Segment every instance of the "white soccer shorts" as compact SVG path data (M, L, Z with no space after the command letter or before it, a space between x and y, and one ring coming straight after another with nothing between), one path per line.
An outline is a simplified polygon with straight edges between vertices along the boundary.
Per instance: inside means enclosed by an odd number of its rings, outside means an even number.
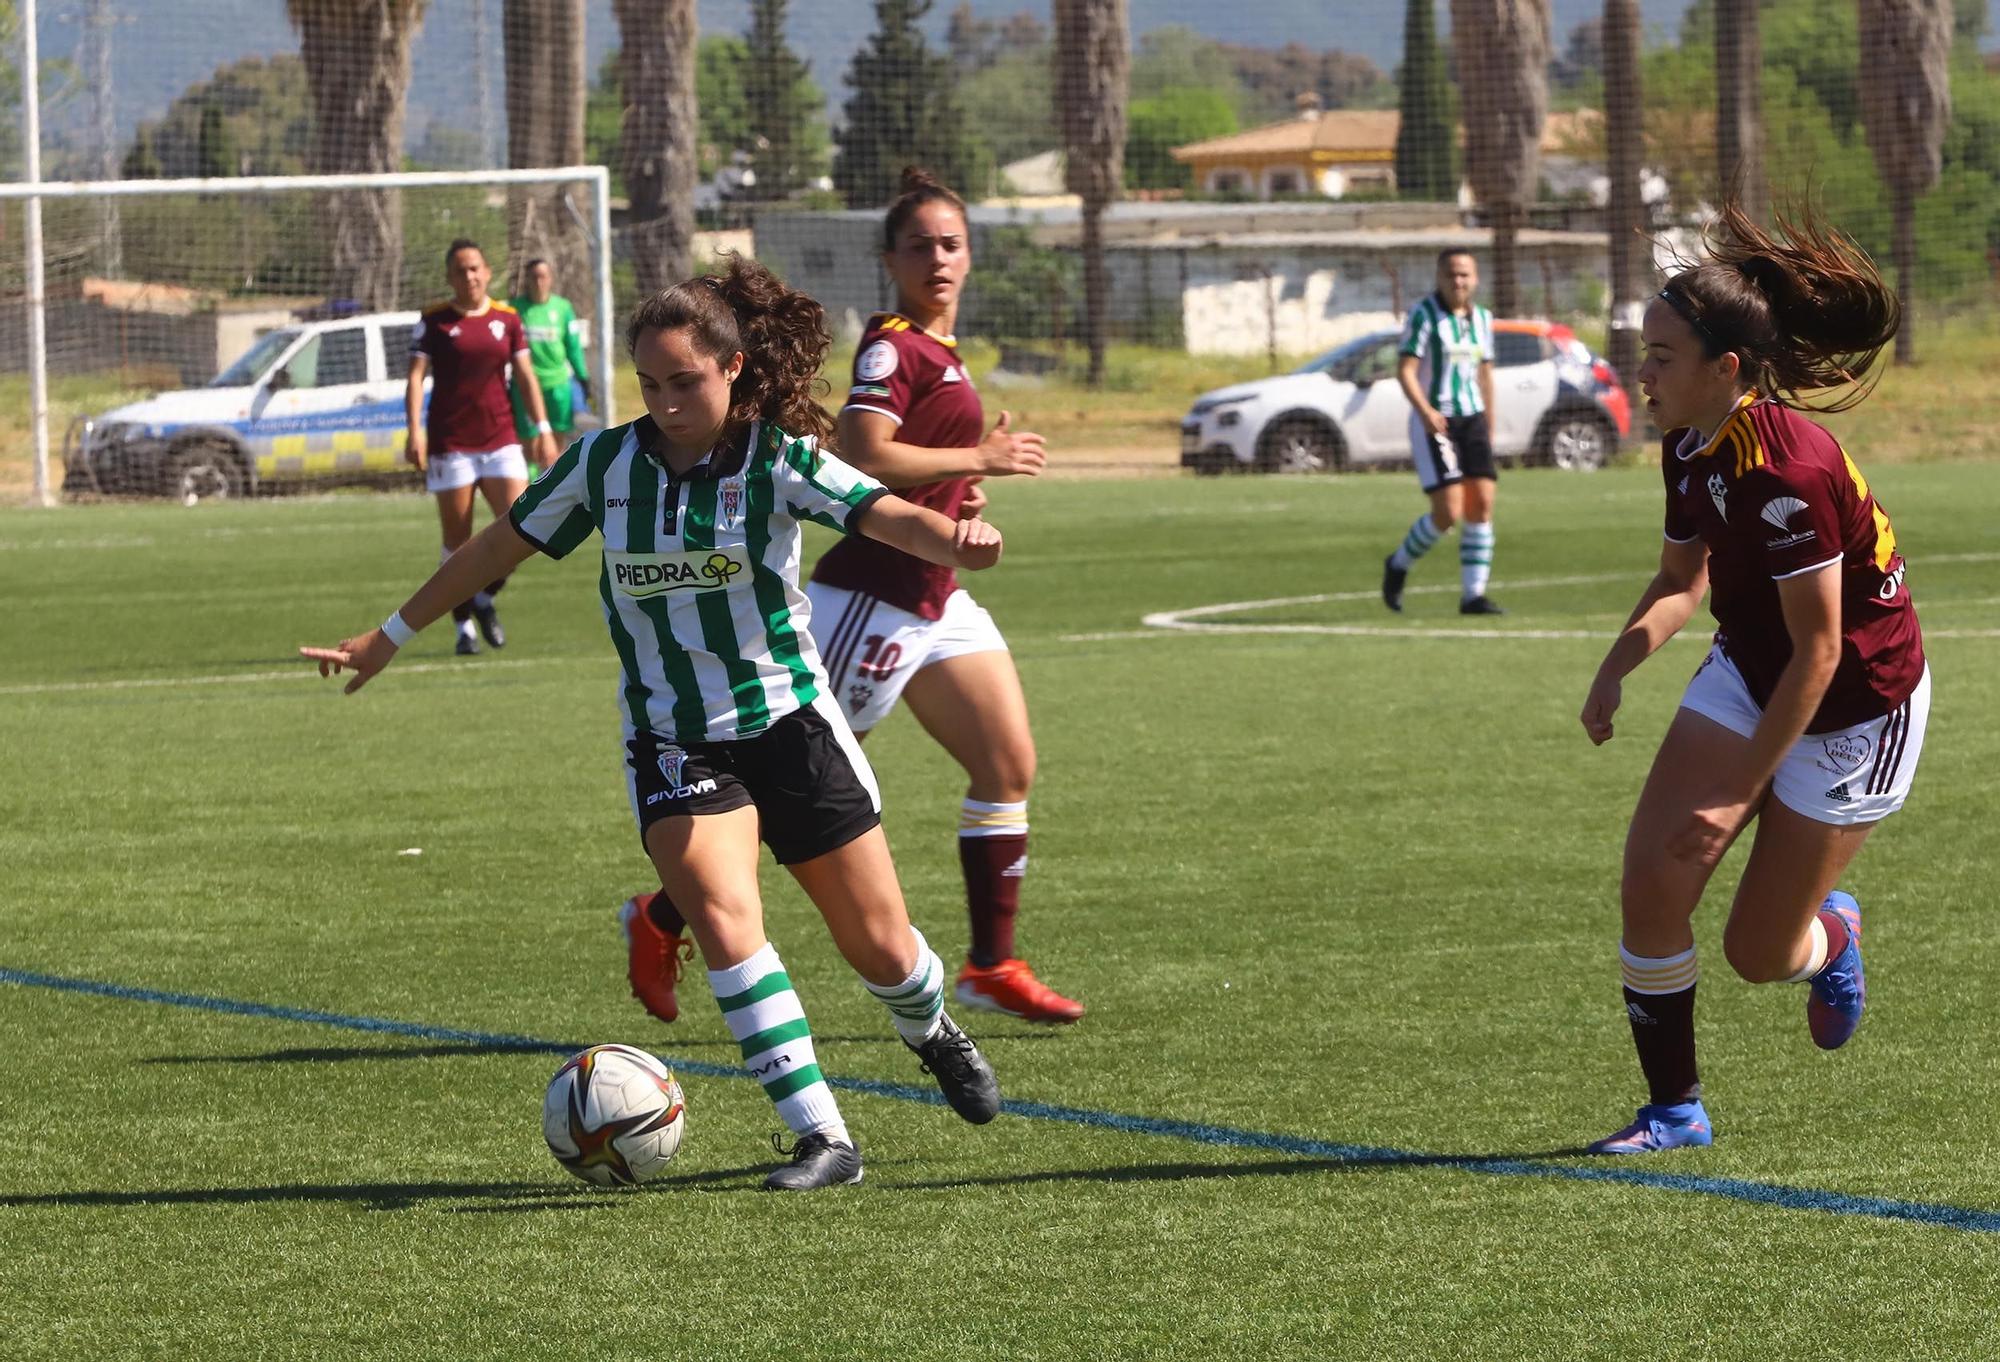
M525 483L528 479L527 466L522 446L516 442L488 452L452 452L429 456L426 469L426 485L429 492L435 493L467 487L487 479L506 479Z
M810 628L831 682L833 694L854 732L865 733L888 715L911 677L922 668L957 656L1008 649L989 613L961 588L948 597L941 619L931 621L861 593L810 581L806 587L812 613Z
M1931 694L1929 666L1910 697L1890 714L1843 730L1802 736L1782 761L1773 781L1773 794L1790 809L1816 821L1840 826L1876 822L1899 809L1907 798L1923 747ZM1750 738L1762 714L1737 668L1716 646L1691 679L1680 706L1709 718L1742 737Z

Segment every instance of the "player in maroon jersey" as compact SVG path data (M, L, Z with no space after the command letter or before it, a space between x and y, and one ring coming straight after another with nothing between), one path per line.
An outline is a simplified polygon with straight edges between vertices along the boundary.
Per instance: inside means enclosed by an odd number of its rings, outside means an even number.
M454 298L426 309L412 332L406 400L409 463L426 474L426 486L436 497L442 532L441 560L471 538L476 487L497 517L505 514L527 485L526 459L516 437L508 384L509 372L536 424L537 459L545 467L554 462L557 451L520 317L510 306L487 295L491 272L481 248L469 239L456 239L448 248L445 268ZM474 620L491 647L504 647L505 638L491 597L506 583L503 576L452 611L458 628L457 653L477 653ZM434 372L427 414L423 391L426 372Z
M1732 203L1710 242L1711 261L1676 274L1645 311L1640 386L1664 437L1665 535L1659 570L1599 668L1579 717L1594 744L1611 738L1623 677L1687 623L1708 590L1718 630L1661 745L1629 828L1621 887L1625 1002L1649 1096L1633 1124L1591 1146L1598 1153L1637 1153L1712 1142L1695 1063L1693 1011L1697 973L1691 916L1720 857L1751 822L1757 827L1724 934L1724 956L1748 982L1806 981L1808 1031L1820 1048L1836 1049L1854 1033L1865 1002L1859 904L1835 885L1874 825L1904 804L1922 748L1931 690L1922 642L1891 520L1831 433L1799 413L1800 395L1855 384L1899 329L1898 303L1861 250L1807 213L1767 234ZM1867 396L1865 384L1808 411L1842 410Z
M813 629L836 697L860 737L885 717L899 697L968 774L958 842L971 922L970 950L954 986L958 1003L1042 1022L1073 1023L1085 1009L1042 983L1015 952L1014 925L1027 860L1027 801L1037 765L1025 697L1007 646L989 615L958 585L955 574L896 551L849 540L827 550L808 585ZM1013 430L1004 410L991 430L952 333L972 256L964 203L926 171L911 167L885 219L882 259L896 287L897 309L872 317L854 361L852 385L838 424L841 456L911 501L950 516L970 519L984 507L983 477L1039 474L1046 460L1041 436ZM680 916L663 894L636 896L622 908L633 991L654 1015L670 1022L675 1016L674 984L687 953Z

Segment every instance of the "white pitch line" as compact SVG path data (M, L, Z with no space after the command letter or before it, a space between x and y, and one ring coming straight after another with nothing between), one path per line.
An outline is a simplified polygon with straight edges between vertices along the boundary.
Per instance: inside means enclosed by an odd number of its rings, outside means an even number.
M0 687L0 695L22 695L219 685L309 679L320 680L315 663L302 658L299 667L282 671L246 672L197 676L142 678L102 681L36 683ZM532 667L573 660L564 658L526 658L522 659L497 659L471 664L480 671ZM393 674L406 675L457 670L469 675L473 671L462 663L439 663L396 666Z

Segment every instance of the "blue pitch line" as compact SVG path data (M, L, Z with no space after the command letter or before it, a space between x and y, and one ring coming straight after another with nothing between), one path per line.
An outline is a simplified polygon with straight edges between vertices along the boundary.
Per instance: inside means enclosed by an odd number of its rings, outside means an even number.
M1650 1171L1620 1163L1567 1164L1506 1157L1465 1157L1349 1144L1200 1123L1131 1115L1009 1098L1002 1110L1012 1116L1232 1148L1253 1149L1342 1163L1439 1167L1487 1175L1608 1183L1709 1196L1794 1210L1912 1222L1969 1232L2000 1234L2000 1212L1938 1203L1913 1202L1727 1178ZM0 982L230 1014L530 1052L569 1054L585 1047L579 1044L150 989L0 967ZM829 1077L826 1081L836 1089L930 1105L945 1105L934 1089L874 1080ZM708 1077L748 1079L742 1067L662 1056L676 1071Z

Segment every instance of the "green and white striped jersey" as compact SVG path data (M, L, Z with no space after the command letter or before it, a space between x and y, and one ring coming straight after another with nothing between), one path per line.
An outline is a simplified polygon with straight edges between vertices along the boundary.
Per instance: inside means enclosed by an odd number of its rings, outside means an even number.
M760 421L733 448L719 448L685 476L666 469L660 435L648 416L575 442L513 505L509 520L521 535L551 557L562 559L595 531L604 538L599 597L623 670L619 699L628 725L686 742L720 741L753 736L813 700L828 684L808 627L810 608L798 585L802 519L848 533L864 508L886 492L880 484L805 440Z
M1417 304L1408 319L1398 353L1420 359L1418 381L1432 407L1446 416L1470 416L1486 410L1478 381L1479 365L1494 360L1493 321L1490 310L1474 302L1465 317L1454 314L1433 292Z

